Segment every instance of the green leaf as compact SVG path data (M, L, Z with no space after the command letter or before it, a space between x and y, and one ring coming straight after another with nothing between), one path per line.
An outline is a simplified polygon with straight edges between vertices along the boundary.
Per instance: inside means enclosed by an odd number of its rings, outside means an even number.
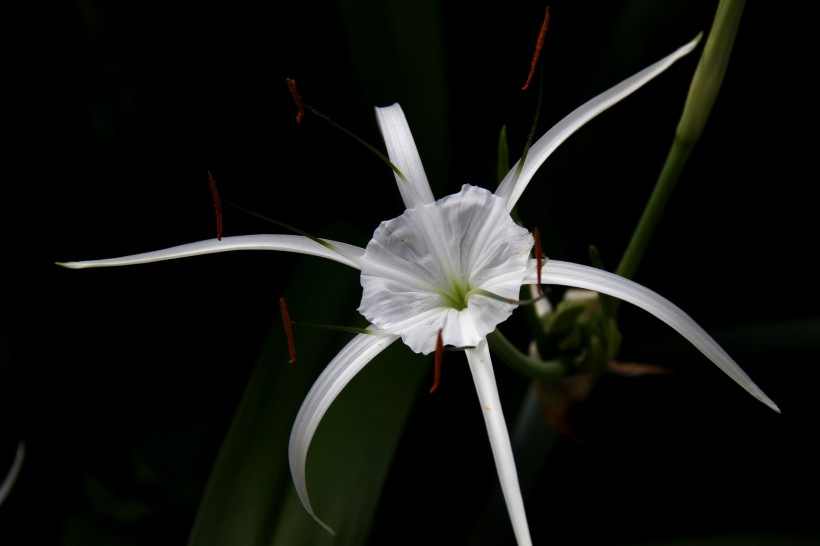
M241 546L320 544L364 544L396 444L427 369L422 358L399 346L383 354L355 379L332 406L318 430L308 457L308 486L317 513L336 529L335 538L322 529L305 511L293 490L287 457L287 446L292 424L302 400L323 367L351 336L322 329L296 328L297 362L289 365L286 342L280 320L276 321L252 374L209 479L189 541L190 546L232 545ZM357 282L356 272L349 272L336 282L327 279L340 276L329 268L343 269L333 264L316 268L316 259L303 259L292 278L296 280L286 293L299 295L288 300L292 317L309 317L320 310L324 321L352 322L358 294L350 285ZM309 289L321 285L321 290Z

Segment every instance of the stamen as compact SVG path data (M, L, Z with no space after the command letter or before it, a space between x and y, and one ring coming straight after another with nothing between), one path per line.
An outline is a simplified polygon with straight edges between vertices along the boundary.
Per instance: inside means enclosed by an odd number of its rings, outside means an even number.
M536 109L532 124L520 159L518 163L512 180L512 184L515 185L521 173L534 139L538 120L540 116L540 111L542 102L544 85L543 70L543 65L542 67L542 75L539 84L539 93L537 94L536 105Z
M308 109L311 113L328 123L352 138L373 153L380 159L402 180L406 182L406 177L389 159L389 158L373 146L358 136L336 122L326 115L320 112L308 104L304 104L304 107Z
M441 366L444 350L442 334L442 330L439 329L437 336L434 360L434 381L432 386L429 391L430 394L434 393L437 389L440 383L441 371Z
M298 109L295 119L297 124L301 123L304 116L304 107L300 96L297 90L295 80L290 78L286 78L287 85L294 101Z
M497 301L503 302L512 305L517 305L522 302L518 299L506 297L496 294L485 289L472 289L467 295L466 300L472 295L481 295Z
M406 177L384 154L361 138L337 123L328 116L320 112L308 104L304 103L296 88L296 81L290 78L285 78L291 94L298 108L298 112L296 116L296 122L299 124L304 116L305 107L313 114L346 134L375 154L398 175L400 179L406 181Z
M296 359L295 352L295 347L292 326L292 322L287 308L285 298L280 296L279 304L284 326L284 328L287 340L289 355L289 363L295 363Z
M541 52L550 18L549 7L547 5L545 17L540 30L537 41L534 54L531 63L531 67L526 82L522 88L522 91L527 90L532 80L539 57Z
M221 240L223 232L222 207L220 198L215 181L210 171L208 171L208 180L211 192L215 210L217 233L217 240Z
M314 328L328 330L357 334L372 335L395 335L392 331L369 328L361 328L326 324L305 322L292 320L291 323L294 325Z
M354 251L345 250L344 248L310 234L302 230L246 208L236 203L230 201L226 201L227 205L246 214L281 227L287 230L303 236L328 249L338 254L353 263L357 268L361 269L361 255L357 255Z
M357 260L348 253L343 252L336 246L329 242L308 233L302 230L279 221L272 218L253 211L235 203L228 201L227 204L247 214L262 220L276 225L300 235L304 236L322 246L358 263Z
M542 274L543 252L541 245L540 234L539 228L535 227L533 231L534 241L534 248L536 257L537 265L537 288L539 296L543 295L542 294L541 280Z
M515 303L522 306L528 305L532 305L536 303L544 300L548 301L546 293L541 295L533 298L518 300Z
M491 299L512 305L529 305L535 302L546 298L545 294L529 299L517 299L505 297L491 292L484 289L474 289L470 294L482 295Z

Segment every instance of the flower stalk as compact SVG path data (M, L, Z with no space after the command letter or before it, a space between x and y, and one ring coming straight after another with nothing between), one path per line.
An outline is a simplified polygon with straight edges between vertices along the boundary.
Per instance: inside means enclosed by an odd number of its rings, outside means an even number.
M627 278L633 278L671 195L694 147L700 138L717 96L725 74L744 6L746 0L720 0L713 24L694 74L672 145L648 202L617 268L616 273Z

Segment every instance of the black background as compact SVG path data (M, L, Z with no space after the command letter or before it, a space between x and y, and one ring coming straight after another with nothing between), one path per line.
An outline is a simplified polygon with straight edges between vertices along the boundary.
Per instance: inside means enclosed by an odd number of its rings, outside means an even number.
M404 73L378 50L362 61L362 40L349 32L350 13L332 1L306 4L77 2L0 3L2 78L4 290L0 355L2 465L10 462L18 438L25 439L29 453L17 487L0 511L0 544L67 544L87 526L113 544L181 544L187 539L203 485L266 333L277 314L276 299L295 257L257 252L112 270L66 271L53 262L122 255L212 237L215 223L205 171L212 171L225 198L321 236L325 226L342 224L346 241L363 246L379 221L401 214L401 202L385 165L348 138L311 116L299 127L283 77L297 78L303 98L369 142L381 145L371 107L401 101L438 197L454 192L465 182L492 187L498 129L506 122L514 151L520 149L534 112L534 96L521 93L544 5L513 1L488 10L445 3L440 7L447 86L442 120L424 116L424 73ZM818 535L816 446L818 327L816 284L816 26L820 18L813 2L748 3L732 60L712 116L636 279L677 303L719 339L784 411L778 416L747 396L650 316L625 309L623 359L663 360L678 373L663 377L603 378L585 403L573 409L572 422L585 444L559 439L527 504L534 540L546 544L622 544L679 537L789 535L796 543ZM587 245L596 244L608 265L616 263L665 157L696 60L694 55L570 139L536 176L519 205L522 219L540 223L549 257L587 263ZM466 367L451 366L444 380L461 386L433 401L421 392L377 514L372 544L394 543L397 528L406 539L458 544L497 482ZM717 2L554 2L544 55L545 90L539 134L587 99L708 29ZM151 511L115 522L97 518L86 498L89 477ZM273 230L256 219L226 210L227 235ZM153 488L137 488L130 474L135 457L157 475ZM525 383L499 364L499 380L515 400ZM429 44L434 29L407 27L408 37ZM631 9L645 14L627 27L618 24ZM367 21L379 37L378 10Z

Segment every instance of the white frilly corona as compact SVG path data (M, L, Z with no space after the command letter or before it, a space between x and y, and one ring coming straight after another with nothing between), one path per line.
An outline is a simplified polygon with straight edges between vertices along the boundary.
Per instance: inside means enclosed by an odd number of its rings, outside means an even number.
M460 192L429 204L421 204L407 210L399 217L381 224L368 244L362 260L361 280L363 295L359 311L378 328L399 334L406 345L416 352L428 354L435 350L437 334L441 329L444 344L459 347L474 347L512 313L524 280L529 271L529 256L534 243L532 235L514 222L504 207L503 200L482 188L465 185ZM488 297L488 292L501 298Z
M294 485L307 511L325 528L330 529L314 512L309 499L305 473L308 450L314 434L327 409L352 378L390 344L400 338L413 351L425 354L434 351L437 334L441 329L444 344L463 348L473 377L513 530L519 546L532 544L507 428L500 402L486 337L514 311L521 285L537 283L537 262L529 256L534 243L530 232L516 224L509 214L539 167L558 146L584 124L645 84L696 47L696 39L576 109L534 143L519 171L516 163L495 192L465 184L460 192L435 201L404 113L398 103L375 111L406 209L402 215L379 225L366 249L330 240L319 242L297 235L252 235L210 240L122 258L60 264L72 268L128 265L236 250L261 249L301 253L331 259L360 270L363 295L359 311L372 323L373 333L356 335L330 362L309 391L296 418L289 443L289 458ZM613 274L587 266L551 260L542 265L542 283L588 289L620 298L648 311L680 333L716 365L753 396L777 411L777 407L716 342L677 306L643 286Z

